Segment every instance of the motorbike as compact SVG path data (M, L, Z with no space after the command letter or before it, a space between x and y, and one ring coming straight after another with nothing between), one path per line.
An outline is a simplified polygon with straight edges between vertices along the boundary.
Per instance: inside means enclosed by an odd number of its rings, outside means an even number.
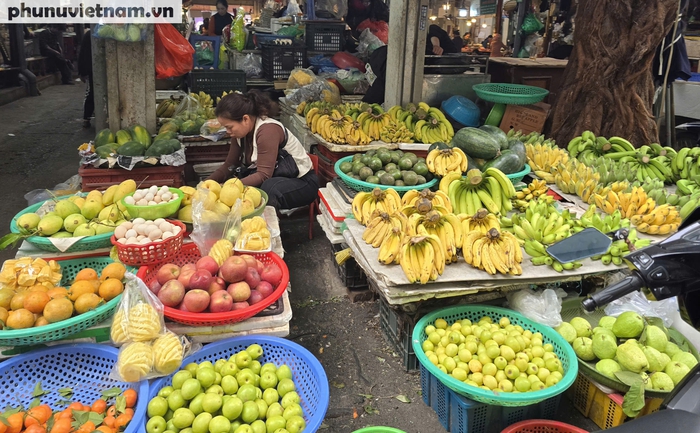
M688 216L680 226L678 231L663 241L632 252L624 258L632 270L628 276L583 300L582 305L584 310L591 311L623 296L646 287L658 301L676 296L683 301L693 325L697 326L700 321L700 231L700 207ZM700 364L697 364L665 399L658 411L605 431L612 433L664 432L700 433ZM548 250L553 257L567 261L579 260L605 252L610 245L610 236L624 237L624 233L604 234L594 229L596 233L586 230L551 246Z

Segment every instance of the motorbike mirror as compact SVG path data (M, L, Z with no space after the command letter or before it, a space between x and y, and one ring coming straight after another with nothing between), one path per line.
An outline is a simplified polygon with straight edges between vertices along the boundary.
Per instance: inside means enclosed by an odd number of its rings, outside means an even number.
M595 228L589 227L576 234L568 238L558 242L546 248L547 252L555 259L561 263L566 263L579 260L606 253L612 244L612 239Z

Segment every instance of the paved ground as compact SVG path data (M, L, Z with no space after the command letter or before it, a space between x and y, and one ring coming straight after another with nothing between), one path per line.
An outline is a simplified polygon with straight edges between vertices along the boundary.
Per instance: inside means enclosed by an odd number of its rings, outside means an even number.
M380 331L378 302L350 303L345 296L345 290L333 267L329 244L318 225L314 228L316 236L312 242L307 239L308 221L306 215L284 219L281 223L283 243L286 250L286 260L291 271L293 316L289 338L309 349L323 364L330 383L330 406L324 425L324 431L347 433L371 425L383 425L402 429L409 433L444 432L435 412L421 401L419 375L406 373L399 358L389 348ZM23 99L0 107L0 193L2 197L0 208L0 233L6 232L12 216L27 205L23 195L35 189L50 188L77 173L78 165L77 146L94 136L94 129L85 130L81 128L83 85L72 86L56 86L46 89L40 97ZM558 415L560 420L594 431L594 424L584 418L563 397ZM0 261L12 257L15 251L0 251ZM397 400L398 395L408 397L410 404Z

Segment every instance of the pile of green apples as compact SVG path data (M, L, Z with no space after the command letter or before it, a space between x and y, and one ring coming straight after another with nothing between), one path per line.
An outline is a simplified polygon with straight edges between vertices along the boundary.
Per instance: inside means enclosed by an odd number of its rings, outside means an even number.
M564 372L563 366L552 345L543 343L543 337L541 333L523 329L520 325L513 325L508 317L502 317L495 322L490 316L484 316L476 324L466 319L449 324L441 317L432 324L425 327L427 337L422 346L426 356L441 371L466 384L488 390L502 392L525 392L541 390L555 385L562 379Z
M148 420L146 426L147 433L298 433L304 431L306 426L300 404L300 397L293 382L291 369L286 365L277 366L271 363L261 364L258 360L263 356L263 350L260 345L254 344L228 358L220 359L215 362L190 363L172 376L172 384L159 390L158 395L150 401L147 408Z

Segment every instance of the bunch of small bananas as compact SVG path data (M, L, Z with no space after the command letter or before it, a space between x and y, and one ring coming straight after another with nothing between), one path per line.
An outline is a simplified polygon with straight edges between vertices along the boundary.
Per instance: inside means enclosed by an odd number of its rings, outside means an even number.
M343 144L347 144L346 133L352 131L353 120L349 116L345 116L335 109L328 114L321 114L314 117L312 121L311 131L320 135L325 140L332 143ZM358 143L363 138L359 135L357 135ZM353 140L355 135L350 134ZM315 112L313 108L310 113Z
M545 138L544 134L534 131L528 134L523 134L522 130L515 131L514 129L510 129L507 134L508 139L517 139L525 144L532 144L541 143L544 145L549 146L556 147L556 144L554 140Z
M509 212L512 208L511 198L515 196L515 190L512 183L503 172L493 167L489 167L483 172L477 169L469 170L464 178L458 173L448 173L442 180L448 179L447 192L455 213L465 213L471 215L475 214L479 209L484 207L494 214ZM442 190L442 181L440 186Z
M382 211L375 211L372 215L366 227L362 237L365 242L376 248L380 247L394 228L401 230L402 232L406 230L408 220L403 213L396 211L390 214Z
M355 145L359 146L370 145L371 139L361 128L359 123L355 121L350 122L348 121L345 125L345 142L350 145Z
M356 120L360 125L364 133L369 136L373 140L380 140L382 129L389 125L391 118L378 104L372 104L371 109L360 114Z
M434 235L438 237L444 249L443 254L446 263L457 262L457 250L462 244L462 226L460 221L453 213L442 214L436 210L432 210L424 215L417 213L412 214L408 219L408 234L411 236L417 236L424 231L430 235Z
M656 207L656 203L652 198L648 197L645 191L640 187L633 187L630 192L621 192L617 193L611 190L604 196L597 194L594 195L595 204L607 214L612 214L615 210L619 209L623 218L631 218L636 215L645 215L650 212Z
M465 235L474 231L478 231L485 235L492 228L501 230L501 225L497 216L489 212L484 208L480 208L475 214L471 215L462 214L458 215L461 220L463 234Z
M458 172L460 174L468 170L468 159L465 153L460 149L456 147L444 149L434 149L427 154L426 161L426 165L431 172L439 176L444 176L451 172Z
M643 233L654 235L665 235L676 232L681 222L681 217L678 209L674 206L668 204L664 204L656 207L648 213L643 215L634 215L630 218L632 223L636 226L637 230Z
M575 223L575 227L586 228L593 227L604 233L616 231L622 228L630 228L630 220L622 217L620 210L616 209L612 214L608 214L601 218L601 216L596 212L597 208L596 204L591 204L586 211Z
M554 144L544 144L539 141L535 143L525 143L526 151L528 162L534 174L547 183L554 183L554 168L562 164L566 164L569 159L568 153Z
M635 181L637 178L636 168L629 163L609 158L605 156L602 156L594 159L587 164L600 174L600 185L608 185L616 182Z
M531 258L531 263L536 266L547 265L558 272L562 272L565 270L573 270L582 266L581 262L576 261L565 263L561 263L549 255L542 243L535 240L526 240L523 247L525 251Z
M156 114L158 118L172 118L179 104L179 101L177 101L171 97L160 102L157 106L156 110Z
M605 155L606 158L619 161L619 162L628 164L633 173L631 178L627 174L628 180L637 180L642 182L647 178L658 179L665 182L671 182L674 177L671 165L671 159L664 155L655 156L650 146L644 146L639 149L621 152L609 153Z
M680 197L679 201L678 206L680 206L680 215L682 219L687 218L700 204L700 191L691 195Z
M675 179L690 179L700 175L700 147L695 147L691 148L685 147L679 150L676 155L673 155L671 166Z
M529 201L537 198L542 195L546 194L549 189L545 180L539 179L535 179L526 187L521 190L516 192L515 198L517 199Z
M692 179L679 179L676 183L677 189L677 193L681 196L685 196L692 195L696 193L700 192L700 184L696 180ZM694 179L700 179L699 177Z
M416 141L429 144L437 142L442 142L449 143L454 135L454 130L451 123L447 120L444 114L436 107L430 107L426 102L420 102L417 104L410 103L404 107L398 106L394 106L389 109L387 113L398 122L403 124L414 134Z
M612 154L622 152L635 151L634 147L630 142L623 138L619 137L612 137L608 139L604 137L597 137L590 131L584 131L582 135L571 140L567 146L567 149L571 157L581 159L586 159L591 157L595 158L608 153Z
M437 277L443 273L445 265L445 258L443 254L444 249L438 237L434 235L427 234L424 229L420 235L407 238L403 245L399 261L401 267L411 285L415 283L425 284L429 281L435 281Z
M216 101L217 106L221 100L225 97L231 94L236 93L234 92L236 91L233 90L229 91L224 91L221 96L217 97ZM304 107L307 102L306 101L302 101L297 108L297 114L301 114L303 111ZM301 109L298 107L301 106Z
M404 123L398 122L394 119L390 117L389 123L382 127L380 131L380 139L385 142L390 143L413 143L414 138L414 134L406 127Z
M372 192L358 192L353 199L352 204L352 210L354 218L363 225L368 224L375 210L385 212L391 215L398 210L400 210L401 204L401 199L397 192L393 189L382 190L376 187Z
M555 169L555 182L557 186L562 192L570 194L576 194L588 203L591 197L598 187L600 180L600 175L592 168L574 159L570 159L566 164L559 164Z
M401 251L403 245L406 237L404 231L394 226L379 247L378 258L379 262L386 265L394 264L398 264L400 259Z
M436 211L443 215L453 213L445 207L439 204L436 204L432 201L426 197L427 198L419 198L418 200L414 200L411 204L406 205L401 208L401 212L408 217L414 214L424 215L432 211Z
M478 269L484 270L492 275L499 273L506 275L521 275L522 250L517 240L514 235L506 231L500 231L495 228L491 228L485 235L478 230L465 235L462 251L466 262Z
M197 93L191 93L188 95L198 101L200 107L203 108L213 107L213 101L210 95L202 91L201 91Z
M512 231L518 239L522 241L531 240L536 240L547 245L560 241L570 236L574 223L574 219L568 209L561 213L552 205L540 200L529 202L524 214L514 214L511 218L501 217L501 225L509 231Z
M600 260L605 265L613 264L619 266L623 265L623 256L630 252L629 243L633 245L636 250L647 246L652 242L648 239L639 239L636 230L631 229L626 240L618 240L612 243L610 247L606 253L601 255L591 257L592 260Z
M402 206L414 206L417 201L421 199L427 199L434 205L443 206L449 213L453 212L451 203L446 193L440 190L434 192L427 188L420 191L414 189L406 192L402 198Z

